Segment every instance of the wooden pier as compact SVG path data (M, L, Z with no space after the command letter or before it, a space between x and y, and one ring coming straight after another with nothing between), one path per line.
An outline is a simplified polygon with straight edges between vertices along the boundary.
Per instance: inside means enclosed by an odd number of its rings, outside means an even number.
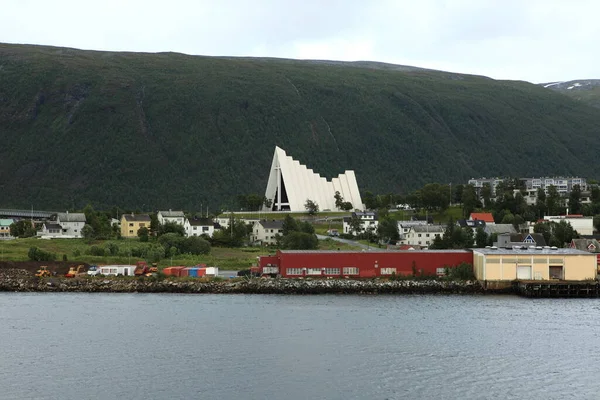
M600 285L598 281L541 281L529 280L527 281L517 281L514 286L515 292L519 295L532 298L600 298Z

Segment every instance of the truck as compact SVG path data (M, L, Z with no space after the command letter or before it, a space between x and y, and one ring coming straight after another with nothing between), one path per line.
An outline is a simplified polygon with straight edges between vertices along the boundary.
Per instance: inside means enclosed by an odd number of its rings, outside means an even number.
M134 271L134 275L137 276L151 276L159 271L156 263L152 263L152 266L148 266L147 262L141 261L136 263L136 267Z

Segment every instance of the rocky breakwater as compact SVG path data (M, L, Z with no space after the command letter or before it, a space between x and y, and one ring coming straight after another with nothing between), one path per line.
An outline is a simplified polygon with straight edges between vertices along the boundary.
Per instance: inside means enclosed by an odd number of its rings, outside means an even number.
M25 270L1 270L0 275L0 291L21 292L97 292L120 293L203 293L278 294L464 294L483 293L483 289L477 281L413 280L388 280L316 279L245 279L205 281L189 279L168 279L121 277L116 278L98 277L65 278L59 277L38 278Z

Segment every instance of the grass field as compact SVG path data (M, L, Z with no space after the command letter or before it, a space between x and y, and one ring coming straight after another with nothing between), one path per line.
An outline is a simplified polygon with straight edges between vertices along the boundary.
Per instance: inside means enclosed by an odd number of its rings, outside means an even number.
M138 240L129 240L109 241L118 245L120 256L93 256L85 253L93 246L103 247L108 241L98 241L88 244L81 239L69 239L45 240L34 238L5 240L0 241L0 261L28 261L28 252L31 247L36 247L44 251L56 254L56 260L60 261L65 258L70 263L76 264L80 263L97 264L133 264L138 261L142 262L143 258L124 255L129 253L128 250L140 244ZM250 247L234 248L212 247L210 255L179 255L172 258L164 258L158 263L159 267L165 267L171 265L193 266L201 263L211 266L216 266L223 270L238 270L248 268L257 261L257 257L262 255L273 254L278 250L273 247ZM323 250L346 249L354 249L354 247L328 239L319 241L319 249Z

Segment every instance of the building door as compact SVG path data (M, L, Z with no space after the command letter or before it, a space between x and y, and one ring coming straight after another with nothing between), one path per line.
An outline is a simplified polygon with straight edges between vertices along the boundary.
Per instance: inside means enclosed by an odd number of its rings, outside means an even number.
M551 279L555 279L562 280L563 278L563 267L561 266L549 266L549 278Z
M128 268L124 268L123 270L123 274L124 276L128 276L129 269Z
M532 277L531 270L531 266L517 266L517 279L520 280L531 280L531 275Z

